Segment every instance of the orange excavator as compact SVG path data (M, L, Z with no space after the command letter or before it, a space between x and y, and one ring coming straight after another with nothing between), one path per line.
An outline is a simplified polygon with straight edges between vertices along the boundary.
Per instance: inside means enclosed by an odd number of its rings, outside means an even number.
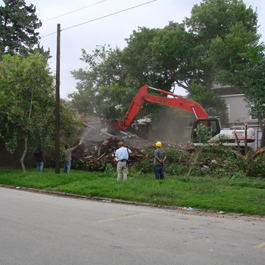
M123 120L112 120L109 125L108 132L122 131L126 131L133 121L135 117L139 111L146 101L155 103L175 108L184 110L194 114L196 119L193 125L191 138L193 143L196 143L197 137L195 130L200 124L202 124L208 127L211 133L211 137L208 142L213 144L221 138L224 144L232 147L236 147L239 145L242 149L245 144L244 137L245 133L244 130L237 130L227 129L221 130L219 119L210 117L208 115L204 108L199 104L191 100L189 100L181 96L159 89L144 85L139 90L135 97L134 97L126 114ZM254 130L250 128L247 133L247 141L249 148L255 141L255 137ZM159 96L148 94L149 89L155 90L158 93L164 94L166 96ZM223 137L218 137L223 134Z
M209 118L207 113L203 107L199 104L193 101L187 99L181 96L159 89L151 87L145 85L141 87L136 95L133 99L127 112L123 120L112 120L109 125L108 130L109 132L120 131L126 131L131 124L137 114L146 101L168 106L184 110L189 112L195 115L197 123L198 124L202 123L209 126L210 125L215 127L216 135L220 132L219 120L215 118ZM168 97L162 96L156 96L147 93L149 89L155 90L157 92L165 95ZM192 127L197 127L196 125Z

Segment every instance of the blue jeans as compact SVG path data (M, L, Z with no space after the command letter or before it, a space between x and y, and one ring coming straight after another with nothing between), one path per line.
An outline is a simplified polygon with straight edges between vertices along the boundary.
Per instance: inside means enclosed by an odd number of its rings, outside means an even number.
M44 166L44 162L36 162L37 170L40 172L42 172Z
M65 173L69 173L70 171L71 165L71 161L67 161L69 162L64 162L64 166L63 171Z
M154 165L154 171L156 180L163 179L164 179L164 165Z

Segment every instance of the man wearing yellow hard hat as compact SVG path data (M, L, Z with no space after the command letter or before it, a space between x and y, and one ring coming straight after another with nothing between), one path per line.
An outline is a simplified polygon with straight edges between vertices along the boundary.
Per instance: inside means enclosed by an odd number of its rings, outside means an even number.
M154 152L154 171L156 180L163 179L164 179L164 163L167 157L165 152L162 148L162 144L159 140L155 145L156 149Z

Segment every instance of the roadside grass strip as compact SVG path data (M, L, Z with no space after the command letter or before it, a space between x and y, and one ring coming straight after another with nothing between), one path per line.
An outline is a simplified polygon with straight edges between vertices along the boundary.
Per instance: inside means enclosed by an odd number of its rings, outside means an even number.
M36 169L28 169L25 174L19 170L0 168L0 184L16 187L32 188L41 190L54 191L85 196L89 198L98 197L117 199L139 203L145 203L163 206L195 208L220 212L230 212L265 216L265 179L259 179L248 178L240 179L216 178L208 176L204 177L168 176L163 180L156 181L153 175L147 174L137 175L136 177L131 173L127 181L116 181L116 173L108 174L105 172L90 172L73 170L68 174L55 174L54 169L46 169L41 173L37 172Z

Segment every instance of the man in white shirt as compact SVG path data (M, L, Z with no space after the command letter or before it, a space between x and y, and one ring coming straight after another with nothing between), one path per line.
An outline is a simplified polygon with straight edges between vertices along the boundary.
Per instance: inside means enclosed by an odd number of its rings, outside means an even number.
M118 177L117 175L117 181L121 180L122 172L123 174L123 179L124 181L127 180L128 169L128 165L129 155L131 152L131 150L126 147L124 147L124 143L122 142L120 142L118 143L119 149L116 150L115 155L115 157L118 159L117 168Z

